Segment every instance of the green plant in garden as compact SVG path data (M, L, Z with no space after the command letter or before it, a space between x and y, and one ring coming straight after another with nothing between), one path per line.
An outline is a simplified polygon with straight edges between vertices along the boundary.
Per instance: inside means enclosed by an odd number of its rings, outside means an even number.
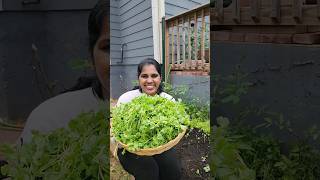
M211 139L212 154L210 163L213 177L217 179L226 180L238 179L243 180L250 180L255 179L255 171L247 167L244 161L240 155L240 150L245 149L251 150L250 146L238 140L241 137L237 136L232 136L228 131L229 125L229 121L227 118L219 117L218 116L217 121L219 126L213 126L212 134Z
M284 153L281 149L281 142L272 136L270 135L266 135L256 132L254 128L246 127L248 128L233 126L229 128L229 134L240 137L237 141L246 144L251 148L247 149L241 149L240 154L244 162L248 167L256 172L256 179L269 179L273 180L284 179L307 179L314 180L320 178L320 164L318 163L320 158L320 152L312 146L305 141L299 141L291 146L288 147L288 153Z
M213 178L218 179L251 179L274 180L315 180L320 178L320 151L315 147L319 147L319 141L320 131L316 125L311 126L303 135L295 131L290 120L286 120L283 114L269 111L265 107L261 108L257 107L240 107L241 96L247 94L249 90L249 83L245 82L246 75L238 71L227 77L228 78L215 77L214 99L213 108L226 104L237 106L243 110L235 117L228 117L233 119L232 124L226 119L221 118L217 120L218 125L213 127L213 135L211 140L212 144L211 161L210 167L212 171ZM285 143L280 141L273 136L260 132L269 130L269 128L277 128L281 133L285 133L295 138L295 142L286 146L287 152L282 151ZM256 125L249 125L247 120L250 116L255 118ZM250 176L254 174L248 172L254 172L255 176Z
M119 106L112 109L112 130L117 140L129 146L128 149L133 151L141 149L157 147L164 144L177 137L178 134L182 132L185 127L183 126L189 124L189 117L185 110L183 104L169 100L158 95L150 96L144 94L134 99L130 102Z
M109 179L109 145L108 114L103 111L96 113L83 113L71 121L67 129L58 129L48 134L42 134L38 132L33 132L33 136L31 142L20 147L15 148L9 145L4 145L0 147L0 152L4 154L8 164L1 168L2 173L9 176L13 179L21 180L32 179L62 179Z
M68 60L68 65L71 69L75 70L84 71L88 70L93 69L92 65L89 60L85 59L73 59L69 61Z
M238 104L240 101L240 97L248 93L250 83L246 82L245 79L246 79L248 75L243 73L240 69L240 67L237 67L234 72L230 75L224 76L225 77L219 76L213 76L214 87L213 89L214 93L214 97L211 98L215 101L212 103L216 106L222 104L230 103L234 104Z
M169 77L171 69L171 65L169 65L168 71L163 83L164 91L165 92L171 95L176 99L181 100L181 103L183 103L185 107L187 114L189 114L190 118L190 122L189 127L193 128L197 128L201 130L206 134L210 134L210 116L209 118L210 111L210 107L208 103L204 103L199 100L199 98L187 99L189 95L188 87L185 85L173 86L170 81Z
M210 113L209 104L206 104L200 101L199 98L187 99L185 98L188 97L188 87L184 85L177 86L173 87L170 83L166 82L164 84L164 91L171 95L176 99L180 99L183 104L184 104L187 114L189 114L190 118L190 122L189 126L192 128L196 128L201 129L204 133L209 134L210 134L210 119L209 115Z
M235 135L242 137L237 141L247 144L251 149L246 149L240 150L240 154L247 166L255 171L257 179L274 179L275 176L279 177L280 172L274 165L281 157L280 147L280 143L273 138L265 135L259 134L253 131L252 128L247 128L233 127L229 129L229 133Z
M288 179L293 180L299 179L312 180L317 180L320 176L320 164L318 163L320 159L320 152L309 144L301 142L289 147L289 151L288 154L281 151L281 143L272 136L268 136L255 132L253 128L246 128L234 126L230 126L228 119L219 117L217 121L219 126L213 126L213 135L211 141L211 145L213 149L211 153L211 167L213 177L217 179L251 179L286 180Z

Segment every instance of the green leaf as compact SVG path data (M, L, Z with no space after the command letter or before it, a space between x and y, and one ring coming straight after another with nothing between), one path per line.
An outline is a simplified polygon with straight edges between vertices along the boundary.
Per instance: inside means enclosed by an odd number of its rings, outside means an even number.
M228 127L229 123L229 119L224 117L218 117L217 120L218 125L220 125L222 127Z

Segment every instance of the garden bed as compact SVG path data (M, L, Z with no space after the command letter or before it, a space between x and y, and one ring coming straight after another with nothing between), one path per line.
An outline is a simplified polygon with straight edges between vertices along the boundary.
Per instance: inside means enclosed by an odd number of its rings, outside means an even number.
M181 159L182 169L182 175L181 179L196 180L206 180L210 178L210 172L207 172L203 169L209 164L208 160L209 160L208 156L209 152L209 136L196 129L192 129L194 130L188 130L186 135L175 148L176 148L180 159Z
M181 160L182 168L182 174L181 179L194 180L206 180L210 178L210 172L205 172L204 167L206 167L208 163L209 141L209 137L197 129L188 130L185 136L181 140L175 147L178 153L179 159ZM121 178L130 180L134 180L134 177L129 174L123 169L118 161L114 158L110 156L110 168L111 180L120 180Z

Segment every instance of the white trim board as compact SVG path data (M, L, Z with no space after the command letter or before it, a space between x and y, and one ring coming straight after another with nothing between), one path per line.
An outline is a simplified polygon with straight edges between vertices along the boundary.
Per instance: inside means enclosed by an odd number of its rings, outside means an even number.
M152 2L151 7L152 5L152 16L153 34L153 40L154 58L161 64L162 62L162 26L161 21L163 16L164 18L165 14L165 4L164 0L151 0Z
M3 0L0 0L0 11L3 11Z

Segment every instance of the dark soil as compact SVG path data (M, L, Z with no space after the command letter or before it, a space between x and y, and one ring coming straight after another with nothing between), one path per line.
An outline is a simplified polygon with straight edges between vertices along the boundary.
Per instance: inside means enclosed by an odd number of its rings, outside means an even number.
M176 147L178 153L181 160L182 166L183 167L182 172L182 178L180 179L187 180L209 180L210 178L210 172L205 172L204 167L208 165L209 163L209 157L208 159L209 151L209 136L196 129L192 129L194 130L188 130L186 134Z

